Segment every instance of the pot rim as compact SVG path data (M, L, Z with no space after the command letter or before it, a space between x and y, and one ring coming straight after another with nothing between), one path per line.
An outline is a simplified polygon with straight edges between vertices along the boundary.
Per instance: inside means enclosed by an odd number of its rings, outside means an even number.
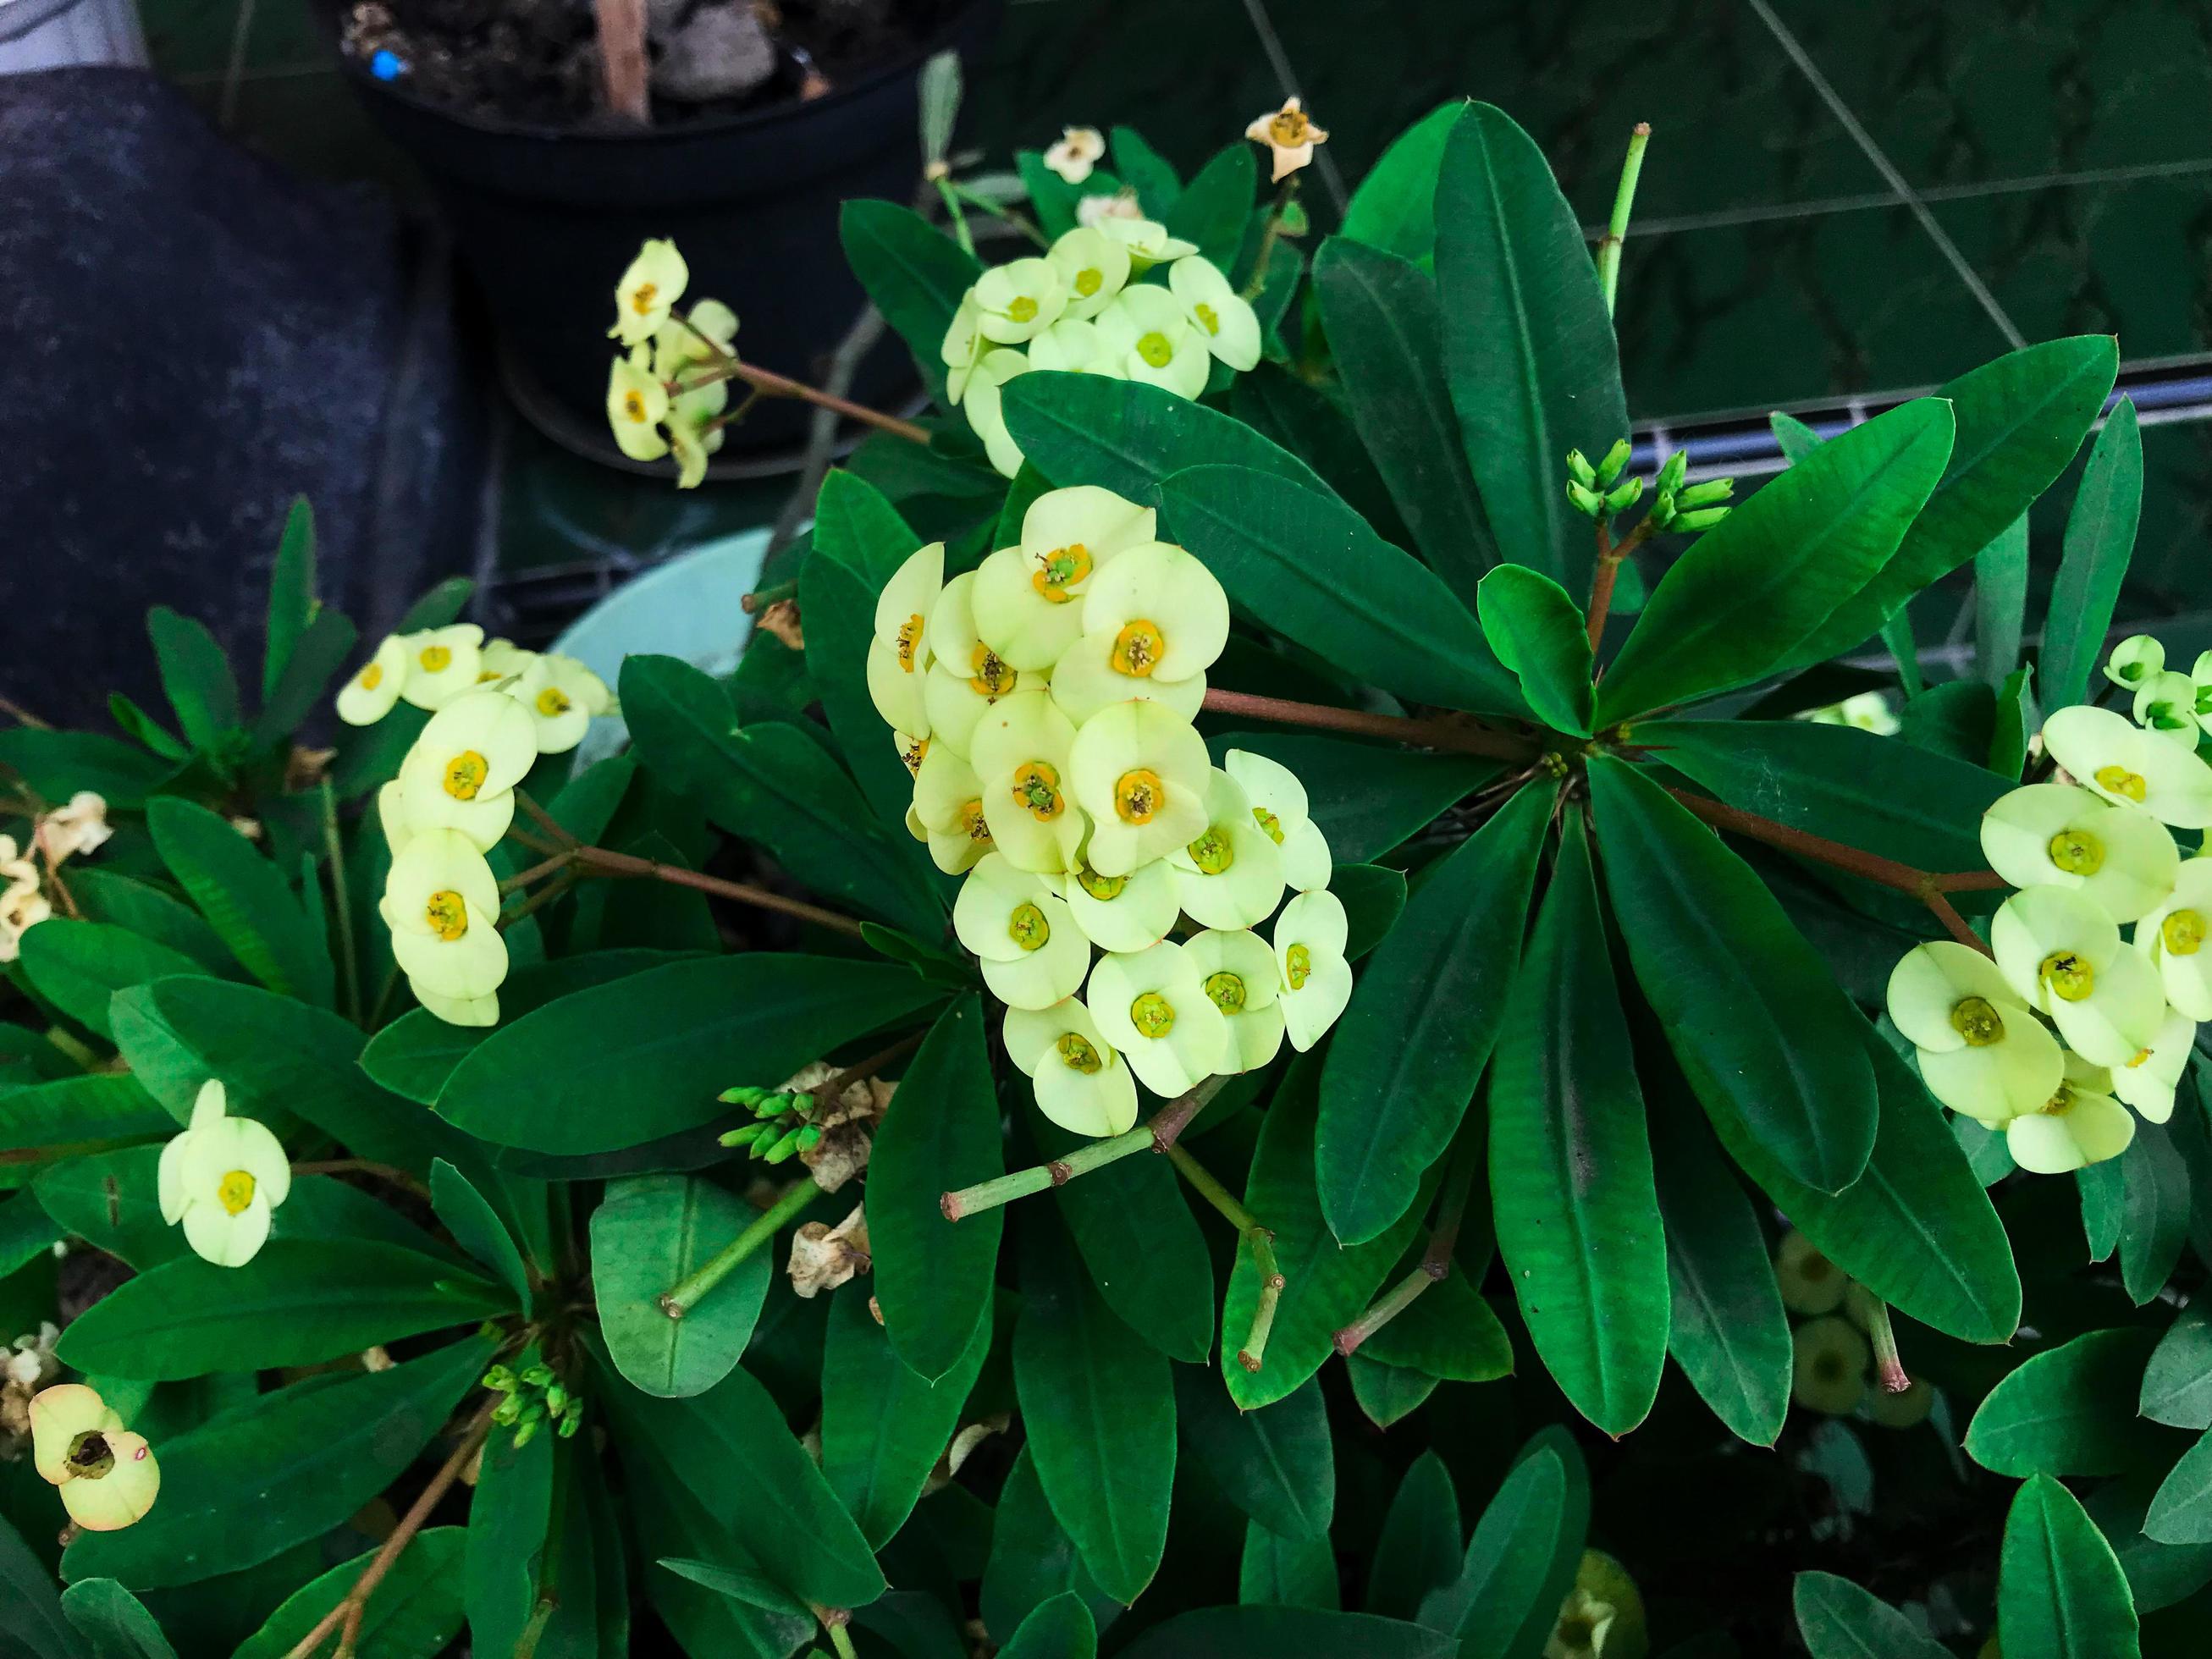
M501 137L632 146L696 141L772 128L795 118L826 112L858 102L887 85L915 74L928 58L957 42L980 15L996 9L1003 0L962 0L922 43L860 78L812 100L787 100L724 116L685 123L678 127L633 129L556 125L464 113L411 93L398 82L380 80L343 49L340 31L344 0L310 0L343 75L360 89L404 106L415 114L483 134Z

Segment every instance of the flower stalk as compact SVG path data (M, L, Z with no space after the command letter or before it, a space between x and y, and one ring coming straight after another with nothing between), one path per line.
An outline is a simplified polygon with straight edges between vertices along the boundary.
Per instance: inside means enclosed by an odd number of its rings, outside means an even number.
M1445 1279L1451 1270L1457 1238L1462 1229L1478 1163L1473 1141L1463 1141L1447 1175L1436 1226L1419 1263L1352 1323L1336 1332L1334 1344L1338 1353L1348 1357L1431 1286Z
M1072 1179L1144 1150L1169 1153L1191 1121L1230 1079L1224 1075L1208 1079L1155 1114L1152 1117L1119 1135L1092 1141L1060 1159L942 1194L939 1207L948 1221L957 1222L970 1215L1061 1185Z
M1260 1222L1186 1148L1172 1143L1164 1149L1170 1162L1196 1191L1237 1230L1250 1247L1261 1284L1252 1321L1237 1356L1246 1371L1255 1374L1262 1368L1266 1346L1285 1281L1273 1247L1274 1234Z
M802 1212L821 1191L811 1176L788 1188L771 1206L713 1257L659 1297L659 1309L672 1320L683 1318L738 1266L771 1240L776 1232Z
M1609 318L1613 313L1621 257L1645 152L1652 132L1649 122L1639 122L1632 128L1606 234L1600 240L1595 257L1597 272Z
M1209 687L1202 706L1210 712L1376 738L1413 745L1501 759L1527 761L1540 752L1540 746L1532 740L1477 726L1354 710Z

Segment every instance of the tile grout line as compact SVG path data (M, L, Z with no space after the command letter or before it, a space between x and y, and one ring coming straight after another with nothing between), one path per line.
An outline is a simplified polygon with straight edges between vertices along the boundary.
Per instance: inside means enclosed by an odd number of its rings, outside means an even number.
M1928 206L1849 108L1766 0L1746 0L1787 55L1923 228L2012 347L2017 350L2027 344L2025 337L1937 221Z
M1301 95L1296 75L1266 9L1265 0L1243 0L1244 8L1285 96ZM1315 162L1340 216L1345 212L1349 200L1342 178L1331 153L1324 146L1315 152Z

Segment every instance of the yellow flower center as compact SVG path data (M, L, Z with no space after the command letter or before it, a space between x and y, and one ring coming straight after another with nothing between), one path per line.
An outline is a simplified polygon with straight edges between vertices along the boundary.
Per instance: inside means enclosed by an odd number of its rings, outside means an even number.
M1245 1006L1247 994L1244 981L1237 974L1226 970L1219 970L1208 976L1203 982L1204 992L1211 1001L1225 1013L1237 1013Z
M1109 665L1122 675L1136 678L1149 678L1156 671L1166 644L1162 631L1149 620L1137 619L1125 625L1117 634L1109 654Z
M384 677L384 672L380 664L372 661L362 669L357 681L363 689L374 690L380 684Z
M1276 844L1280 845L1285 842L1285 833L1277 815L1262 807L1255 806L1252 809L1255 819Z
M423 648L419 653L418 660L425 672L432 673L442 672L450 665L452 656L450 649L441 645L433 645Z
M252 1203L256 1189L255 1177L249 1172L242 1170L232 1170L222 1177L217 1188L218 1200L227 1213L235 1216L245 1211Z
M470 802L477 797L488 775L488 761L480 752L470 750L453 757L446 766L442 787L450 797Z
M910 774L917 775L930 746L930 738L918 738L911 741L900 751L902 760Z
M541 716L547 718L557 717L568 712L572 706L571 700L556 687L548 686L540 692L535 701L535 707Z
M1025 951L1035 951L1048 942L1051 933L1049 923L1041 908L1033 902L1024 902L1015 908L1010 915L1007 930L1010 937Z
M961 807L958 817L962 829L971 842L989 844L992 839L984 815L981 799L975 799L966 803Z
M1200 836L1188 843L1187 850L1200 871L1206 875L1217 875L1225 872L1235 862L1234 848L1227 833L1218 826L1209 826Z
M623 405L625 416L634 422L641 424L648 422L647 407L641 392L633 388L623 394Z
M2069 1002L2081 1002L2093 994L2095 975L2091 963L2072 951L2059 951L2046 957L2039 966L2039 976L2053 994Z
M2094 875L2100 869L2106 855L2100 839L2093 833L2082 829L2066 829L2055 835L2048 843L2048 854L2053 865L2062 872L2084 877Z
M1303 111L1279 112L1270 118L1267 128L1272 144L1286 148L1295 148L1308 142L1310 124Z
M1121 820L1135 826L1149 823L1158 811L1164 798L1164 787L1158 774L1149 769L1137 768L1125 773L1116 781L1114 792L1115 812Z
M1173 345L1164 332L1157 330L1146 332L1136 341L1135 349L1146 363L1155 368L1164 368L1170 363L1174 356Z
M988 700L994 701L1014 690L1018 678L1017 672L980 641L974 647L971 655L972 675L969 683L972 690Z
M1108 877L1098 873L1086 866L1078 868L1075 878L1081 889L1093 899L1102 902L1109 902L1117 898L1127 886L1129 878L1126 876Z
M1060 775L1052 765L1041 760L1022 764L1015 769L1012 793L1016 801L1040 822L1048 822L1060 815L1064 809L1064 798L1060 789Z
M1025 323L1034 319L1038 313L1039 307L1036 301L1031 295L1017 295L1009 305L1007 313L1010 319L1018 323Z
M1086 298L1092 296L1099 291L1103 283L1103 272L1096 267L1086 267L1077 273L1073 286L1079 295Z
M469 927L466 903L461 895L452 890L441 890L431 894L425 905L425 918L430 928L441 939L449 942L458 940L467 933Z
M909 673L915 672L918 649L924 626L924 618L919 614L912 614L897 629L895 648L898 662L902 671Z
M72 1477L95 1480L105 1477L114 1468L114 1455L103 1433L97 1430L79 1433L72 1440L64 1459Z
M1083 543L1074 543L1037 556L1038 568L1031 574L1032 588L1049 604L1064 605L1079 597L1068 589L1087 578L1093 568L1093 560Z
M1054 1050L1064 1065L1085 1075L1095 1074L1103 1068L1103 1061L1094 1046L1079 1033L1065 1032L1055 1041Z
M659 289L656 283L646 282L641 283L634 292L632 301L633 309L639 315L649 315L653 311Z
M2153 1057L2153 1049L2147 1047L2140 1049L2124 1063L2125 1069L2136 1069Z
M1311 956L1309 947L1302 944L1292 944L1285 952L1285 972L1290 988L1293 990L1301 989L1307 981L1312 969Z
M1173 1006L1162 994L1154 991L1141 994L1131 1003L1130 1018L1137 1030L1147 1038L1158 1039L1167 1036L1175 1024L1176 1015Z
M2094 775L2095 781L2107 792L2137 804L2143 803L2147 794L2147 782L2142 775L2117 764L2099 768Z
M2005 1033L2002 1017L1993 1005L1984 999L1977 996L1966 998L1955 1005L1950 1016L1951 1023L1969 1047L1978 1048L1990 1046L2000 1041Z
M1209 335L1218 336L1220 326L1218 315L1212 307L1204 302L1199 302L1194 307L1194 315Z
M2070 1085L2063 1085L2039 1110L2043 1115L2063 1116L2071 1110L2076 1103L2076 1097Z
M2191 908L2182 908L2171 913L2160 925L2160 938L2166 951L2179 957L2196 954L2203 946L2207 933L2206 921L2202 913Z

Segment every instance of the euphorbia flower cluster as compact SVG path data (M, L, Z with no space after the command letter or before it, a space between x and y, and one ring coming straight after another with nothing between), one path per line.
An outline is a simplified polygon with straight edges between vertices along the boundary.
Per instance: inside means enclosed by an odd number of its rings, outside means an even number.
M954 908L955 931L1007 1010L1004 1036L1011 1058L1035 1080L1039 1107L1064 1127L1093 1135L1117 1133L1134 1123L1137 1084L1169 1098L1210 1077L1265 1066L1285 1039L1306 1050L1342 1012L1351 988L1344 908L1328 890L1332 860L1296 775L1265 757L1231 750L1218 769L1192 724L1229 630L1229 603L1217 579L1188 551L1157 539L1155 514L1100 488L1048 491L1028 508L1018 544L992 552L977 570L945 580L943 544L920 548L884 587L867 657L867 684L915 783L907 825L944 871L969 874Z
M592 716L612 709L612 694L601 678L572 657L530 652L501 639L484 643L480 628L462 624L384 640L371 661L338 695L337 713L350 724L367 725L384 717L398 699L434 711L393 780L382 787L377 805L393 860L380 908L392 933L394 955L421 1004L450 1024L489 1026L498 1020L497 988L506 976L508 956L498 930L500 886L485 855L506 835L515 811L514 789L540 755L564 753L580 744Z
M1064 233L1042 256L1018 259L987 270L964 296L942 343L949 401L963 408L997 471L1012 478L1023 458L1003 419L999 392L1007 380L1031 368L1091 374L1141 381L1193 399L1205 391L1215 361L1238 373L1255 368L1262 349L1257 315L1216 266L1153 220L1109 217ZM1144 280L1157 267L1165 281Z
M2212 826L2212 769L2196 752L2200 731L2212 730L2212 652L2199 659L2194 675L2167 672L2157 641L2140 635L2117 647L2105 671L2113 684L2134 691L2134 719L2090 703L2057 711L2043 727L2044 749L2063 775L2009 792L1984 813L1980 840L1991 867L2018 889L1993 917L1989 954L1948 941L1917 946L1899 963L1887 988L1890 1016L1917 1050L1923 1080L1944 1104L2004 1133L2014 1161L2029 1170L2062 1173L2119 1155L2134 1138L2134 1111L2152 1122L2166 1121L2200 1020L2212 1017L2212 981L2203 949L2212 927L2212 860L2182 857L2168 830Z

